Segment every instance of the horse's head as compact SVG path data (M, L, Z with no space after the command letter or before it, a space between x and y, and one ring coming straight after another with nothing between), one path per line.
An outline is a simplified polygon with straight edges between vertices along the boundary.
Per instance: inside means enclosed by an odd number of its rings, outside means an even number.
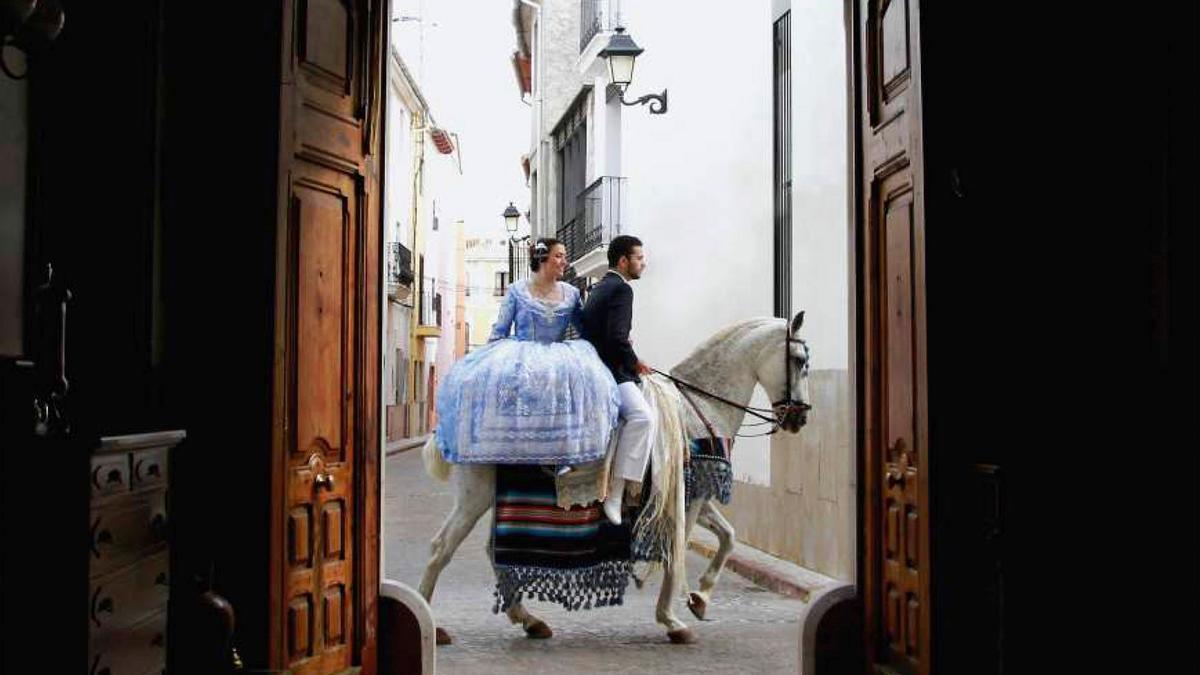
M805 316L802 310L793 319L777 343L764 349L757 365L756 374L758 380L770 397L776 420L781 428L795 434L807 423L808 413L810 409L808 381L810 355L808 344L798 336Z

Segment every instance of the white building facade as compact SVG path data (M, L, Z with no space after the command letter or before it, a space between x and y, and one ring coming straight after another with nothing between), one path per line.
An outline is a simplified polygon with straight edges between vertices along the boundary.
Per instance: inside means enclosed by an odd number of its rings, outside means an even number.
M513 61L528 58L530 76L521 93L531 102L533 133L528 210L534 235L564 239L580 288L604 274L607 242L616 234L632 234L643 240L648 266L635 288L633 343L643 361L665 370L681 360L704 338L736 320L806 311L806 336L812 348L813 416L800 435L739 439L734 450L735 499L725 510L742 541L831 577L852 581L855 573L855 534L852 261L848 199L848 115L842 3L796 3L774 0L718 5L577 0L515 0L514 12L518 49ZM624 100L667 91L667 112L653 115L649 106L626 106L610 87L607 63L598 56L620 24L642 49ZM759 390L753 404L769 403Z
M458 171L456 159L439 150L433 136L438 130L431 111L410 69L395 49L389 61L386 142L388 172L384 197L385 249L388 297L384 319L384 371L383 396L387 413L387 439L395 440L427 433L432 423L431 405L439 372L444 372L454 358L455 290L457 283L456 228L443 226L440 203L453 198ZM448 352L441 344L443 329L450 344Z

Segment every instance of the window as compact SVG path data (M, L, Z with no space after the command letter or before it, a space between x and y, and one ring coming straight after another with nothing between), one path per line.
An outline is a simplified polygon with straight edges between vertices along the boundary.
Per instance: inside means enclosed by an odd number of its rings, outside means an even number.
M577 197L585 188L586 172L586 141L587 127L586 122L581 122L566 139L558 153L560 172L558 202L560 227L565 226L577 217Z
M592 98L592 87L584 87L553 131L555 158L558 170L556 199L558 211L557 226L561 230L574 221L578 210L578 195L586 188L587 134L587 114ZM558 238L564 240L569 256L573 251L571 232L560 232Z
M503 271L497 271L495 274L496 276L494 292L494 296L503 296L505 293L507 285L507 273Z
M792 212L791 205L792 169L790 33L790 11L781 16L774 24L773 75L774 166L773 171L774 206L774 315L787 319L791 316Z

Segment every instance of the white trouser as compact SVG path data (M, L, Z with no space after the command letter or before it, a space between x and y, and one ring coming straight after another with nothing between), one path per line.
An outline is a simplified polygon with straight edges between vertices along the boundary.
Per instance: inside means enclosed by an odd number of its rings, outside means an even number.
M650 456L651 445L655 430L655 421L652 416L651 410L638 384L634 382L626 382L619 385L620 400L619 415L625 422L620 427L619 436L613 462L613 476L639 482L643 480Z

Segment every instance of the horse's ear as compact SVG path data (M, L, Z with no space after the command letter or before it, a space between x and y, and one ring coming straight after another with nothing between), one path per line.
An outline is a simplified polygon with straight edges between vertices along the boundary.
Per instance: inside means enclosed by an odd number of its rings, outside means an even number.
M794 334L802 327L805 315L805 311L802 310L794 317L791 323L790 330L790 334Z

